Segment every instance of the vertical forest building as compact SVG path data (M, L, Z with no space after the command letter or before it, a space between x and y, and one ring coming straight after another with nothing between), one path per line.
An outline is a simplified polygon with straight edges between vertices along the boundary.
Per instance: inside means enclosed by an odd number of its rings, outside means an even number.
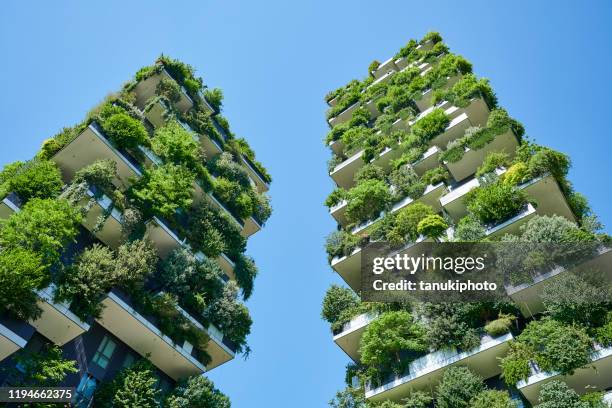
M254 261L245 253L247 239L260 230L272 212L266 193L271 179L245 140L234 135L221 111L223 94L219 89L208 89L191 66L162 55L154 65L142 68L122 90L108 97L81 122L46 140L33 160L6 165L0 174L0 383L5 386L75 386L74 404L79 407L116 406L116 402L139 398L135 406L229 406L229 400L204 377L207 372L250 350L246 340L252 322L244 302L251 295L257 270Z
M604 406L602 400L612 401L612 313L609 280L612 269L610 243L584 197L575 191L567 178L571 160L566 155L526 139L524 127L501 106L488 80L473 75L471 62L451 52L438 33L429 33L420 41L413 40L385 62L373 61L364 80L354 80L327 95L329 132L324 142L330 149L329 174L336 186L325 202L338 227L327 239L326 249L331 267L346 285L331 285L323 301L322 317L330 323L334 341L349 357L345 388L329 403L334 407L457 407ZM419 256L423 245L430 242L499 242L513 245L561 243L578 246L587 243L594 251L587 267L608 275L608 287L592 286L556 265L543 264L537 279L507 288L511 303L436 304L383 304L360 301L362 252L371 242L390 242L399 254Z

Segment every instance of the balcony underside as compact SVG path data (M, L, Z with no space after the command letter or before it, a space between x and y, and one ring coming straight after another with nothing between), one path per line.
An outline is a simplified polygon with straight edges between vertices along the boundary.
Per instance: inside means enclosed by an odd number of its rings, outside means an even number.
M169 75L164 68L159 74L156 74L138 83L134 89L134 92L136 96L136 106L142 110L150 99L156 95L156 88L162 78L173 81L175 80ZM193 105L193 102L183 89L180 94L180 99L175 104L176 108L183 113L190 109Z
M0 323L0 362L14 353L26 346L27 340L22 337L16 333L8 327Z
M131 184L130 180L140 176L140 171L132 164L116 149L109 142L93 125L89 125L83 132L51 158L59 167L62 171L64 181L69 184L77 171L91 164L97 160L109 159L115 162L117 166L117 177L115 181L116 185L127 189Z
M349 189L355 185L354 178L356 172L366 164L362 158L363 151L359 151L336 167L330 174L330 175L339 187ZM391 166L391 161L400 157L402 153L395 145L394 148L388 148L374 158L371 163L381 167L387 172Z
M370 322L374 319L374 316L363 314L354 318L345 326L343 331L333 337L334 342L354 361L358 362L360 358L360 354L359 351L361 338Z
M99 239L111 248L116 248L122 243L123 229L122 214L116 209L112 207L112 202L108 197L104 195L98 198L94 198L92 192L88 190L89 196L80 203L83 205L88 205L89 200L94 200L93 204L83 220L82 224ZM102 218L104 221L100 229L99 222Z

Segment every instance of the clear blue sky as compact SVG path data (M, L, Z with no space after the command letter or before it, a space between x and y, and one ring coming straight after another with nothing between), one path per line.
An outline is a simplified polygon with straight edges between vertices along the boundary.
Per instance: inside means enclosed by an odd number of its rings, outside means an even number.
M610 183L612 146L610 120L612 46L612 3L608 1L517 1L509 2L473 1L295 1L277 0L262 2L248 1L136 2L123 0L99 2L3 2L0 14L0 82L3 93L0 103L0 164L31 157L44 139L66 125L76 123L110 91L118 89L139 67L152 63L161 52L193 64L211 87L221 87L225 94L225 113L236 133L247 138L274 178L271 194L275 211L265 230L250 240L249 253L256 257L260 270L254 295L249 303L255 323L249 340L254 352L246 362L238 359L215 370L209 375L231 399L235 408L260 407L322 408L342 384L347 357L333 344L328 327L319 317L321 299L328 284L338 281L328 266L323 248L324 237L335 227L322 202L333 186L325 170L329 154L320 142L326 133L323 95L355 77L363 78L372 59L386 60L410 38L418 38L430 30L440 31L453 51L462 54L474 63L476 73L490 78L502 105L525 125L528 133L540 142L570 154L574 165L570 177L578 191L585 193L605 224L612 226Z

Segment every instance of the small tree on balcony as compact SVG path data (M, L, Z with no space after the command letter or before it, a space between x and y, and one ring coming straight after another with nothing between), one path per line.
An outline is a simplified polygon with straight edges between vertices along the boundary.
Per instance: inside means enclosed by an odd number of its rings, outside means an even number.
M554 380L542 386L539 397L539 404L535 405L535 408L590 408L591 406L586 402L581 400L579 395L574 390L570 388L563 382L556 380Z
M517 403L511 399L507 391L491 390L487 390L482 392L477 395L472 399L470 407L473 408L517 408Z
M159 406L158 401L160 393L156 385L158 381L154 373L154 368L148 360L142 359L131 366L122 370L112 381L103 383L96 391L94 395L94 406L102 408L130 408L134 407L145 408L155 408Z
M36 353L34 353L23 350L15 355L15 360L21 369L12 374L18 379L18 384L11 385L45 387L55 387L59 386L68 374L78 372L76 361L65 359L62 355L62 350L58 346L53 345L44 347Z
M246 338L250 331L252 321L247 307L238 301L238 288L235 282L230 281L224 287L222 296L212 304L206 313L206 317L217 327L223 332L226 337L236 344L237 348L237 352L244 352L248 354L250 350L246 344Z
M138 120L125 113L115 113L102 121L101 125L105 133L113 143L122 148L136 148L137 146L145 143L148 137L147 131L142 123Z
M37 317L41 314L37 304L37 297L34 291L46 285L44 284L49 281L49 276L42 264L41 257L34 252L20 248L0 250L0 304L2 310L17 318L25 320Z
M378 180L366 180L356 186L348 191L348 202L346 210L346 216L349 221L354 222L360 222L377 217L389 204L391 197L388 186L384 181Z
M166 406L169 408L230 408L231 404L229 398L219 391L209 379L203 376L194 376L179 383L166 400Z
M347 310L356 310L360 304L358 296L350 289L336 285L331 285L326 292L322 305L321 317L332 325L340 321L342 317L346 315Z
M7 180L6 190L14 192L25 202L33 198L52 198L58 195L61 190L63 183L60 172L55 163L47 160L33 160L19 166L18 170L13 173L11 177Z
M436 397L437 405L441 408L466 408L471 407L470 402L480 393L484 390L484 385L481 378L472 372L466 367L452 367L445 371L441 382L436 391Z

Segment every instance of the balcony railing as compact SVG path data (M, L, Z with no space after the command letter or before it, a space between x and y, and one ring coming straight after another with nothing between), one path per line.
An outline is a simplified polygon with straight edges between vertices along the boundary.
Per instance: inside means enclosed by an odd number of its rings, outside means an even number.
M516 387L524 396L527 400L533 404L537 404L540 391L543 385L553 380L562 380L570 387L580 394L588 392L607 390L612 384L612 347L603 347L597 344L590 364L578 369L572 374L564 375L554 372L543 372L533 363L531 367L531 374L527 380L519 382Z
M446 369L456 365L466 366L481 377L485 379L498 375L501 371L499 365L499 358L506 354L509 347L509 342L514 338L510 332L506 334L495 338L486 335L482 337L480 346L474 349L466 351L452 350L440 350L416 359L409 364L406 374L395 377L390 381L378 387L373 387L366 385L365 397L369 400L375 402L386 400L399 401L407 396L411 391L427 389L439 383Z

